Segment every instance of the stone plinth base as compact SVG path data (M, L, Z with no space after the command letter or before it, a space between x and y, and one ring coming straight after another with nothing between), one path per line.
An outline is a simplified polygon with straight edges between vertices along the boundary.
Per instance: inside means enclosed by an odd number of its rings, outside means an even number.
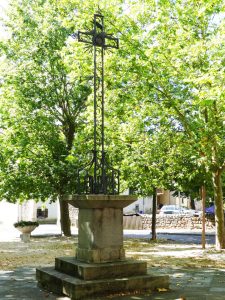
M153 276L147 273L146 262L128 260L119 262L107 263L85 263L78 261L72 257L65 257L63 258L56 258L55 267L49 267L36 270L36 273L39 286L60 295L65 295L73 299L84 299L89 296L100 295L104 295L123 292L123 293L142 292L151 291L160 288L169 288L169 276Z
M25 242L29 242L30 240L30 238L31 234L29 233L23 233L21 234L20 235L21 241Z
M81 261L93 263L99 263L120 261L125 259L125 252L123 246L123 208L136 200L136 196L122 195L73 195L71 196L65 197L65 202L66 201L73 206L79 208L78 225L78 246L76 252L76 258Z
M115 208L107 207L105 208L80 208L79 211L78 228L79 232L78 239L78 247L76 250L76 258L81 261L93 263L100 263L116 261L125 259L125 252L123 246L123 212L121 208Z
M119 248L107 247L109 248L99 249L94 249L90 250L88 249L84 249L78 248L76 251L76 256L80 261L91 262L89 263L109 262L123 260L125 259L125 250L122 248L117 247Z
M37 269L37 278L39 286L56 293L68 296L72 299L86 299L90 296L107 295L119 293L123 293L142 292L154 290L158 288L169 288L169 276L152 276L147 273L147 266L145 262L125 260L125 253L123 245L123 208L135 201L137 197L126 195L72 195L64 199L73 206L79 208L78 229L78 246L76 250L76 257L56 258L55 267L49 268Z
M123 262L103 263L99 264L93 263L86 263L78 261L73 257L62 257L55 259L55 269L60 272L73 276L77 277L84 280L93 280L109 278L117 278L128 277L134 275L146 275L146 262L130 260L122 261Z

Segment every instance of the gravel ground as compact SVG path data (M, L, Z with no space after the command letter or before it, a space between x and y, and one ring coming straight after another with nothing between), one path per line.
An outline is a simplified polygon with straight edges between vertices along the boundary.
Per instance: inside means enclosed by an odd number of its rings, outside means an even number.
M225 251L216 251L212 245L207 245L207 249L202 250L201 245L191 244L186 244L174 241L163 239L154 242L147 239L124 238L124 245L127 257L146 261L151 272L156 275L169 275L171 283L169 291L162 292L149 295L118 296L111 299L120 300L134 299L153 300L159 299L172 300L176 299L201 300L223 300L225 291L224 284L225 262ZM63 237L59 235L51 235L47 236L33 236L29 243L21 242L18 237L10 241L0 241L0 299L7 299L18 300L18 294L20 299L28 300L32 299L37 300L47 299L52 300L60 299L67 300L70 298L58 296L40 289L36 286L35 271L36 267L54 265L55 257L66 256L74 256L78 240L76 235L70 238ZM107 299L95 297L94 300L103 299ZM181 295L185 295L184 299Z
M0 242L0 270L12 270L17 267L24 266L30 266L34 267L54 264L55 257L62 256L73 256L75 252L75 245L77 242L77 238L70 238L55 236L57 237L51 237L40 238L36 237L32 237L30 242L26 243L20 241L4 242Z
M172 266L180 266L201 268L202 267L206 267L225 268L225 251L216 251L213 245L208 245L205 250L201 249L201 245L191 244L184 244L169 240L158 240L155 242L145 239L137 239L125 238L124 242L124 246L126 250L126 256L132 258L146 260L149 267L159 266L163 267ZM33 236L28 244L20 241L21 240L14 241L0 242L0 270L12 270L18 267L22 267L27 266L32 267L53 265L55 257L66 256L74 256L77 243L77 237L48 236L44 237Z

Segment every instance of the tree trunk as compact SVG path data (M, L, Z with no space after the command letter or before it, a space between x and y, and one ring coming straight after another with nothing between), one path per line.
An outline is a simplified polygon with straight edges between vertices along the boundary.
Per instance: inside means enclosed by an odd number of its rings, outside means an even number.
M62 233L66 236L71 236L71 224L69 214L69 204L65 201L62 200L62 193L64 192L59 192L60 196L59 195L60 213L60 217L61 229ZM66 118L64 130L64 134L66 139L67 147L67 155L69 155L71 151L73 145L75 130L75 124L68 118ZM63 187L67 185L69 180L67 172L62 177L60 186Z
M191 209L195 209L195 204L194 199L191 198L190 203Z
M71 224L69 214L69 204L65 201L62 200L62 196L59 197L60 211L60 217L61 229L62 233L66 236L71 236L71 230L70 226Z
M156 240L156 220L157 204L157 191L155 187L153 190L153 202L152 217L152 236L151 240Z
M206 189L204 184L201 188L201 192L202 206L203 213L202 214L202 249L205 249L206 242L205 231L205 211L206 195Z
M225 238L224 233L225 235L224 225L224 221L223 202L223 196L222 187L221 172L217 170L216 172L213 172L213 183L215 202L215 215L216 235L216 250L225 249Z

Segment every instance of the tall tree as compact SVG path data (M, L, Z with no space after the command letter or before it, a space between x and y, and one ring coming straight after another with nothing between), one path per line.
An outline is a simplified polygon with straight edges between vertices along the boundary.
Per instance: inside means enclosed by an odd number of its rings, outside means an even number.
M73 62L75 57L80 55L80 49L72 47L73 39L71 38L74 28L67 24L63 17L67 10L48 1L38 1L32 2L24 0L19 3L13 1L7 26L10 37L2 45L5 55L5 64L3 68L3 84L1 93L3 118L1 133L2 145L2 151L1 187L0 192L2 197L10 201L29 199L39 199L43 200L59 198L60 204L62 232L66 235L71 235L70 229L68 203L61 201L62 195L68 192L76 192L76 171L78 167L78 155L81 148L79 144L83 142L84 137L78 134L85 128L84 117L88 96L91 92L89 79L84 76L87 63L82 68L77 64ZM86 57L86 63L90 60Z
M196 164L197 173L211 174L214 191L216 227L216 245L218 249L225 248L224 219L223 209L222 174L225 170L224 137L225 133L224 122L225 113L224 106L224 33L224 5L222 1L215 0L203 1L179 0L175 2L169 1L152 1L129 3L124 15L123 28L121 36L123 47L119 54L121 58L119 65L119 71L122 75L122 80L117 82L120 104L118 104L120 110L126 108L122 103L133 103L132 111L127 113L132 118L142 120L137 124L144 124L145 114L141 113L140 106L144 112L154 103L157 110L153 113L163 120L167 120L167 124L175 129L172 133L177 137L173 139L174 145L169 152L176 163L177 153L181 148L178 143L184 143L182 156L188 158L187 164ZM148 141L142 148L145 155L148 150ZM152 115L152 110L148 109L149 114ZM165 160L165 152L161 158ZM149 158L153 152L149 151ZM171 167L165 164L165 168ZM189 157L185 156L187 151ZM141 154L140 159L145 156ZM122 127L127 126L121 123ZM133 135L134 130L129 134Z
M91 95L93 69L92 54L80 44L76 40L75 32L80 29L91 29L93 14L99 10L98 3L91 1L68 0L62 1L39 0L35 1L23 0L19 2L15 0L10 0L8 16L4 22L8 33L8 39L1 41L1 52L4 62L1 66L1 108L2 113L1 126L1 175L0 191L1 197L13 202L18 200L23 201L27 199L41 200L62 198L63 193L77 193L77 170L86 163L90 157L87 153L93 149L92 116L93 112ZM68 205L60 200L62 230L65 235L70 235L70 229L68 215ZM122 2L114 0L109 3L103 0L101 6L105 11L110 8L111 13L123 11Z
M224 92L224 13L224 5L220 0L198 1L188 0L168 1L125 1L115 1L109 3L102 0L103 12L111 22L107 31L112 31L120 37L120 50L112 56L109 52L106 56L106 83L107 87L106 120L106 144L110 139L110 145L107 149L117 162L122 164L122 178L130 184L134 184L141 190L146 192L151 190L153 186L168 186L175 183L181 185L188 179L200 178L200 174L204 174L204 182L209 173L212 178L216 210L216 248L225 248L222 182L222 175L225 169ZM21 166L24 171L28 165L40 170L30 158L20 163L26 149L25 145L34 145L35 153L39 151L49 158L44 162L54 162L55 168L48 173L48 179L55 173L54 182L63 182L64 187L72 186L71 177L67 178L78 164L78 156L69 155L79 152L86 144L83 132L90 132L88 124L91 109L85 111L74 104L75 99L80 99L77 103L84 103L90 92L89 83L85 76L90 75L91 57L85 54L82 47L68 37L77 29L87 28L97 7L93 0L84 2L73 0L59 1L39 0L34 2L23 0L19 5L13 0L13 10L8 24L13 34L6 44L2 46L7 56L7 71L4 80L4 91L1 95L14 103L6 113L10 117L4 130L12 140L2 135L3 140L11 143L11 152L5 149L7 156L3 163L5 174L10 174ZM80 118L76 119L74 127L66 122L79 111L87 118L85 125ZM41 135L35 134L33 127L46 129ZM66 112L67 105L61 99L69 102L75 110ZM49 148L50 142L43 143L51 137L58 142ZM46 150L51 148L55 151L53 156ZM13 142L18 151L12 152ZM72 142L70 133L74 131L74 138ZM49 164L46 163L44 170L49 170ZM52 123L54 130L48 130ZM41 183L36 190L41 191ZM69 170L65 176L66 165Z

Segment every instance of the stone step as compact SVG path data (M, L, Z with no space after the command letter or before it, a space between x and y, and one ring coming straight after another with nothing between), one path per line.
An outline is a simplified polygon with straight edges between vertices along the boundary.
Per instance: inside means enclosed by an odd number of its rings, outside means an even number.
M169 288L169 276L153 276L148 274L144 275L128 277L111 279L91 280L84 280L67 275L63 273L59 272L52 267L45 267L47 268L37 269L36 272L37 280L40 287L48 290L60 295L66 295L74 300L79 299L86 299L87 296L116 294L121 292L125 293L140 292L149 292L157 289L158 288Z
M146 262L141 261L129 260L107 263L87 263L78 261L75 257L59 257L55 259L55 269L60 272L82 279L87 280L101 279L110 278L116 278L129 277L135 275L146 275L147 271L147 266Z

